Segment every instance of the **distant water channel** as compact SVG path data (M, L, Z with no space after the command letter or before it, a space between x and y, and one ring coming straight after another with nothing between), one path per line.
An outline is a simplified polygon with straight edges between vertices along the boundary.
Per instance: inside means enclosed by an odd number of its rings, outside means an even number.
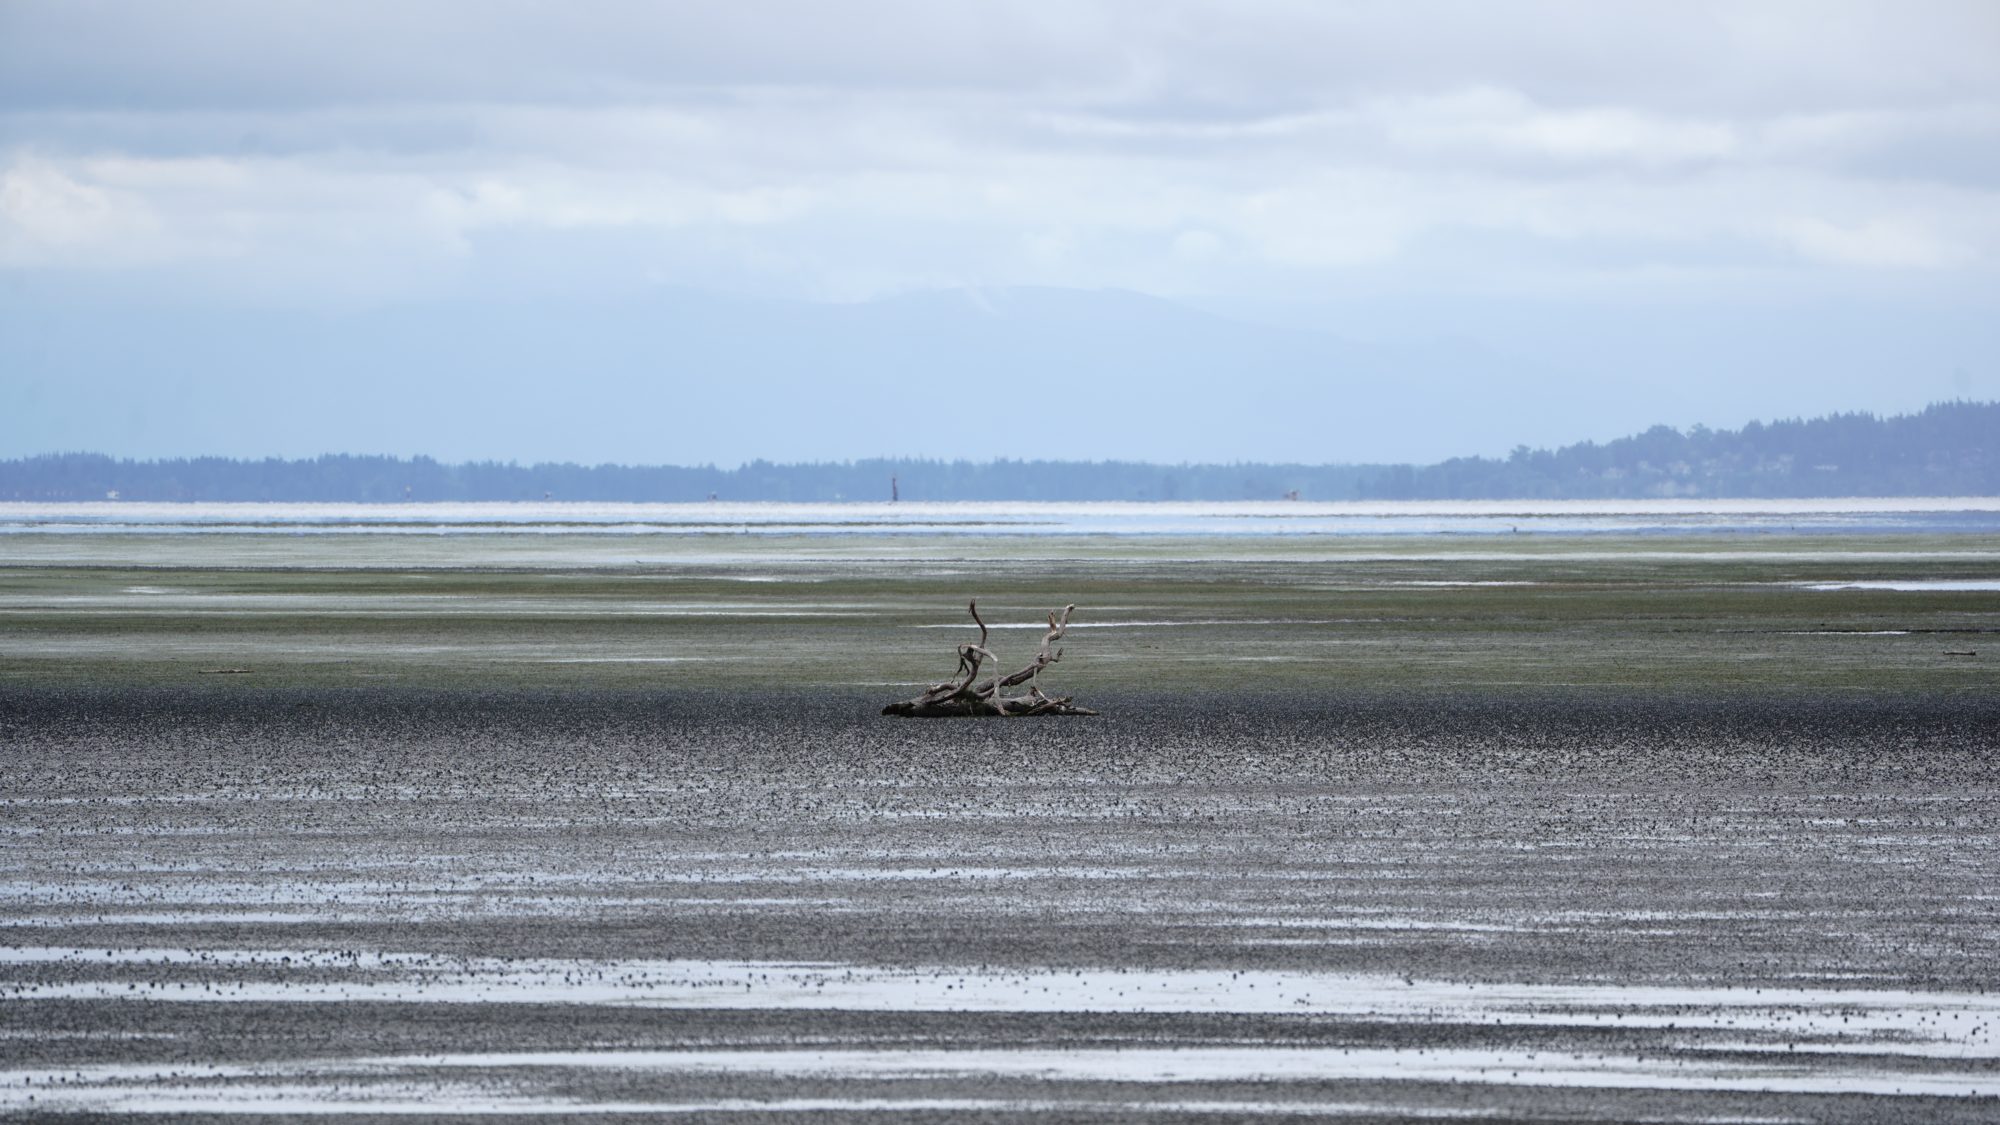
M1257 502L673 503L526 502L458 503L0 503L0 533L227 533L435 535L440 534L687 534L1235 537L1310 536L1762 534L2000 534L2000 496L1935 498L1715 500Z

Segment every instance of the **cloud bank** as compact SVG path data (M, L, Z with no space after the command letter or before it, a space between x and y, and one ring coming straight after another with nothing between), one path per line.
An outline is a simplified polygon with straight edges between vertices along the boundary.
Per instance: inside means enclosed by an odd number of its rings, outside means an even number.
M353 310L422 302L605 301L677 287L771 299L854 302L931 289L1037 287L1126 290L1347 333L1390 322L1472 332L1530 301L1557 323L1601 310L1754 307L1876 317L1892 339L1899 310L1994 309L2000 246L2000 5L1969 2L1568 3L1064 2L968 5L892 0L715 4L482 2L294 4L77 0L0 6L0 282L41 299L192 302L214 307ZM1813 399L1798 372L1799 410L1910 409L1887 371L1866 401ZM1967 388L1984 388L1993 360L1982 339L1922 360L1971 366ZM1740 422L1718 398L1714 423Z
M1 42L0 268L175 272L214 286L309 299L505 283L528 284L553 263L558 284L671 282L840 300L940 285L1113 286L1164 294L1340 292L1354 286L1640 290L1905 285L1909 271L1989 275L2000 243L2000 10L1989 4L1040 4L984 6L907 3L273 5L176 3L10 5Z

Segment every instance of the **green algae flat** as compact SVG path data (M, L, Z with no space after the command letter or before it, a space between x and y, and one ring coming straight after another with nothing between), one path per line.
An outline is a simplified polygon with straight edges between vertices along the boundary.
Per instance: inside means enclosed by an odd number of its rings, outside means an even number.
M0 1111L404 1110L724 1112L799 1121L834 1112L1045 1121L1381 1108L1380 1117L1474 1113L1575 1120L1991 1120L1999 713L1986 640L2000 625L2000 545L1986 536L1159 538L114 534L0 538L0 861L0 1028L13 1060ZM1050 686L1103 711L1098 718L939 723L880 717L879 706L949 672L976 594L1003 659L1027 657L1050 606L1080 604ZM812 1053L874 1070L788 1068ZM1048 1060L1095 1059L1099 1069L1059 1076Z
M225 532L196 535L8 535L0 575L0 676L44 684L184 684L224 692L249 679L266 686L398 684L417 687L621 688L880 687L886 698L949 673L967 598L978 596L990 622L1031 628L1052 605L1079 604L1068 656L1050 675L1066 693L1129 689L1200 692L1418 687L1456 690L1578 685L1644 690L1990 691L1999 608L2000 542L1990 536L1587 536L1183 538L892 536L343 536ZM1829 583L1946 580L1974 589L1816 589ZM1000 630L995 643L1028 652L1033 632Z

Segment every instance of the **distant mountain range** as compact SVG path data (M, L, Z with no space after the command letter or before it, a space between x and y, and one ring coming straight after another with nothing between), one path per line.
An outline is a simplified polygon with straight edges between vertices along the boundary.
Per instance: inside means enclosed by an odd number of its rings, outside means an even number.
M215 457L136 461L83 452L0 461L0 501L510 501L551 499L610 501L770 500L1082 500L1405 499L2000 495L2000 403L1954 401L1886 419L1858 413L1750 424L1738 430L1656 428L1603 444L1585 442L1551 450L1520 447L1506 458L1461 457L1430 465L1162 464L1116 461L875 459L843 462L780 464L758 461L736 468L475 462L449 465L429 458L330 455L309 459L239 460Z

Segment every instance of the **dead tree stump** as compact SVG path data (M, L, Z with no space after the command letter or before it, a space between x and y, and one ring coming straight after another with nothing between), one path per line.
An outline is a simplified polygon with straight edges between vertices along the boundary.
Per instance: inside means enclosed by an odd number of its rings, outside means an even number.
M978 614L975 600L968 607L981 632L978 643L958 645L959 667L951 680L934 685L917 697L885 705L881 714L916 718L1098 715L1096 711L1074 705L1070 697L1054 697L1043 693L1037 681L1038 673L1061 658L1063 650L1052 647L1065 635L1073 604L1048 614L1048 627L1036 656L1025 668L1007 675L979 680L983 664L999 664L987 646L990 631ZM1027 683L1027 693L1008 697L1003 691Z

